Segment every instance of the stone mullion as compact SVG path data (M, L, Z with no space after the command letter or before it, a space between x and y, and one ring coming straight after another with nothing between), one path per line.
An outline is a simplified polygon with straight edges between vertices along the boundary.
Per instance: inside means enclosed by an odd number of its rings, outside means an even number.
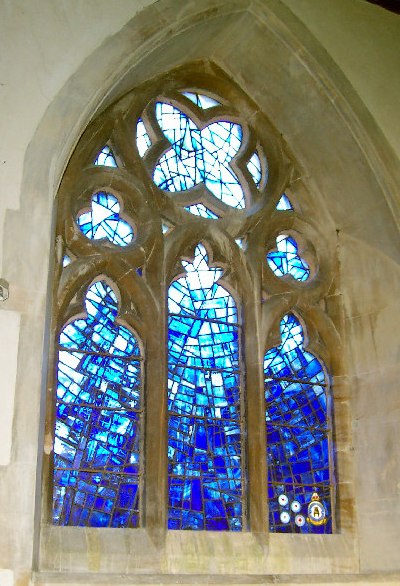
M268 530L267 503L267 479L266 456L265 427L265 406L263 386L263 345L261 335L260 320L260 289L253 284L251 294L245 296L244 305L243 343L245 366L245 381L241 384L245 384L247 444L248 492L248 527L253 534L266 535Z
M167 527L168 478L167 473L167 368L166 363L167 341L166 312L164 279L160 277L154 297L158 300L158 312L146 315L145 326L147 330L145 377L144 381L146 418L145 427L145 448L144 452L145 480L143 524L156 542L162 540ZM160 275L163 271L163 264L160 257L159 267Z

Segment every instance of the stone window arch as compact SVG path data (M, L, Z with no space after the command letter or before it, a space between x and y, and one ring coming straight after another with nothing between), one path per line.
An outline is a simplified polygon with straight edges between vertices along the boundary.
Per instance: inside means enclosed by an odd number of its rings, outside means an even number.
M58 194L56 240L58 262L54 284L54 332L58 334L74 317L82 314L84 298L92 283L108 282L118 299L118 323L135 333L145 359L142 363L141 444L141 480L137 484L140 497L137 525L161 531L167 526L168 502L167 363L168 332L167 298L169 287L183 275L183 263L192 263L200 244L209 254L209 267L223 267L223 284L234 298L240 314L240 421L243 462L240 466L242 479L240 529L265 534L277 528L268 523L268 474L266 462L264 377L261 366L265 352L279 344L279 326L284 316L293 312L301 316L308 336L308 350L318 356L328 372L332 369L331 344L336 335L325 300L334 285L335 251L317 224L317 206L288 147L269 121L229 78L217 69L207 73L197 65L170 72L130 92L100 115L84 132L69 162ZM167 156L174 141L162 130L157 112L158 104L165 104L183 114L200 132L221 121L241 127L240 145L224 167L233 170L235 189L241 189L242 197L235 206L217 196L204 171L197 178L189 175L183 190L168 175ZM334 529L335 483L331 426L327 436L329 457L327 483L324 499L329 499L329 533ZM178 524L177 529L205 528ZM302 532L301 526L291 523L292 530ZM179 158L176 148L171 157Z

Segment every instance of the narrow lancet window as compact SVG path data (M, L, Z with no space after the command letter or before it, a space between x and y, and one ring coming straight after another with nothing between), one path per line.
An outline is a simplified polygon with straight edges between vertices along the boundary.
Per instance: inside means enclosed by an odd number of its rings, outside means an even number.
M131 331L117 323L118 303L114 292L105 281L98 281L89 287L85 300L86 316L72 321L63 328L59 337L59 353L57 371L56 419L55 423L53 523L57 525L71 525L97 527L137 527L139 523L139 498L141 478L140 460L141 422L141 355L138 342Z
M243 467L241 431L240 363L238 314L235 302L230 294L218 281L222 274L221 270L209 267L206 249L201 244L196 248L194 262L182 262L187 274L173 282L168 291L169 321L168 362L168 400L169 412L168 435L169 479L169 514L168 525L170 529L241 530L243 523Z
M332 533L333 472L329 441L330 435L329 384L321 362L312 354L304 349L304 338L302 326L293 314L288 314L281 320L281 344L265 353L264 366L265 384L269 513L270 531L276 532L319 533Z

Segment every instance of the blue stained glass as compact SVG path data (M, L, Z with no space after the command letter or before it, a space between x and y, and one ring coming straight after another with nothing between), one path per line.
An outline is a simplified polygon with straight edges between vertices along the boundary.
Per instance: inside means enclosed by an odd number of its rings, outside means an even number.
M182 92L182 94L198 106L203 109L208 109L220 105L220 103L214 99L202 94L200 94L189 92Z
M151 142L145 126L142 119L140 117L137 124L136 133L136 142L140 157L141 156L142 158L147 151L151 144Z
M240 125L225 121L211 123L202 130L185 114L173 106L163 102L156 102L156 117L162 131L171 144L171 148L161 157L155 167L153 177L155 183L161 189L173 192L187 190L202 182L215 197L230 206L239 209L244 209L246 204L244 194L239 181L230 164L232 159L240 149L242 140L242 129Z
M259 157L257 153L255 152L252 156L247 164L247 167L252 176L254 181L257 186L258 187L259 187L261 179L262 172L261 169L261 162Z
M110 147L106 146L104 146L97 156L97 157L94 163L97 166L103 166L114 167L114 168L118 167L114 156Z
M273 251L267 254L267 261L269 266L276 276L281 277L288 274L298 281L304 281L308 279L310 275L310 270L308 265L305 260L300 257L298 253L298 247L296 241L291 237L284 235L279 235L276 240L277 247L277 251Z
M64 267L68 266L71 262L71 260L70 256L66 255L63 257L62 266Z
M319 360L303 348L304 338L301 324L292 314L288 314L281 320L281 344L265 353L264 364L266 408L268 487L270 530L274 532L331 533L332 528L330 460L329 455L327 399L328 387L323 367ZM317 492L326 510L326 523L315 525L308 521L307 508L314 492ZM303 518L303 524L296 523L296 514ZM295 506L290 508L294 500Z
M220 217L214 213L208 208L199 202L198 204L194 204L190 206L185 207L185 209L194 215L209 219L217 219Z
M293 210L293 207L288 197L284 194L283 194L278 202L276 206L276 209L280 211L291 210Z
M168 291L169 323L168 356L168 393L169 427L168 453L169 463L169 511L168 528L173 529L242 530L242 506L243 476L241 456L241 424L239 352L239 330L236 306L232 297L217 281L223 272L219 269L208 267L206 249L200 244L196 249L193 263L186 261L182 263L187 274L173 282Z
M92 201L91 210L80 215L77 219L77 223L82 232L87 238L96 240L103 239L107 239L115 245L124 247L132 242L134 235L132 228L127 222L120 217L120 205L116 197L109 193L99 192L92 196Z
M74 525L98 527L137 527L139 520L140 447L141 383L140 349L136 339L128 329L116 323L118 304L113 290L103 281L97 281L88 289L85 301L87 317L74 320L62 329L59 339L60 347L57 371L56 413L54 451L54 480L53 523L59 525Z

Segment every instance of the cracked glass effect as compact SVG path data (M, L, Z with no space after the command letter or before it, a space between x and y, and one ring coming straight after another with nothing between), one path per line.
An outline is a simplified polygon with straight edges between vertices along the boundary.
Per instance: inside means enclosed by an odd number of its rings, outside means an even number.
M97 166L106 166L116 168L118 167L114 156L111 149L107 146L104 146L100 152L99 153L94 163Z
M173 282L168 291L169 323L168 338L168 454L169 500L168 527L172 529L213 530L227 530L238 531L242 529L242 511L243 467L241 453L241 410L240 399L239 332L238 317L235 303L231 295L217 281L222 274L222 270L209 267L206 249L200 244L196 249L193 263L186 261L182 262L187 274Z
M219 219L219 216L214 213L208 208L199 202L198 204L194 204L190 206L185 207L185 209L194 215L209 219Z
M246 205L244 194L239 181L230 163L241 147L242 137L242 129L240 125L225 121L211 123L202 130L184 113L172 105L162 102L156 102L156 117L162 131L171 144L171 148L160 158L154 169L153 180L160 189L172 192L177 192L188 190L201 183L219 200L231 207L238 209L244 209Z
M198 106L203 109L208 109L212 107L219 106L221 103L212 98L203 94L199 94L190 92L182 92L182 94Z
M91 206L91 210L80 215L77 219L77 223L82 232L87 238L96 240L105 239L118 246L124 247L132 242L134 235L132 228L127 222L120 217L120 205L116 197L109 193L99 192L92 196Z
M284 194L283 194L278 202L276 206L276 209L280 211L293 210L293 207L288 197Z
M279 235L276 239L277 251L273 251L267 254L267 261L269 266L276 276L281 277L288 275L292 276L296 280L302 282L307 280L310 275L310 270L306 261L299 256L297 242L292 238L285 235Z
M97 281L88 288L85 300L86 317L74 320L63 328L59 338L54 455L53 523L57 525L72 525L94 527L137 527L139 522L140 445L141 393L141 358L138 342L130 331L116 322L118 306L114 291L103 281Z
M293 314L288 314L280 321L281 344L267 351L264 360L268 481L269 519L271 532L305 533L332 533L331 501L333 480L330 475L330 464L328 434L328 409L327 402L329 387L321 362L313 355L303 348L304 339L302 326ZM326 513L326 522L316 526L310 522L307 515L308 507L314 492L318 493Z
M140 117L137 123L136 134L136 142L140 157L141 156L142 158L149 148L151 144L150 138L148 134L145 126L142 119Z

